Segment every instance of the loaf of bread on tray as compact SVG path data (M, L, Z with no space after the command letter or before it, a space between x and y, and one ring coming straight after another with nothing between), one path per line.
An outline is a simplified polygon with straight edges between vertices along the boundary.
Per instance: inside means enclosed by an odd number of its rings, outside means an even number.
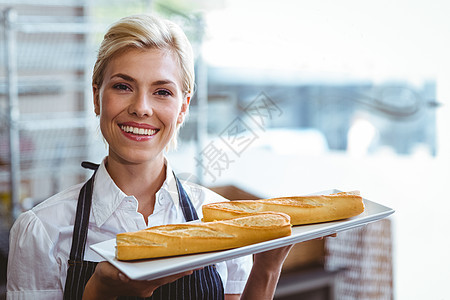
M235 248L290 235L291 233L291 227L289 216L283 213L272 212L250 215L228 220L204 223L193 223L177 224L157 226L135 232L129 232L116 235L116 256L118 260L133 260L205 252Z
M208 222L218 220L225 220L268 211L282 212L290 216L292 225L299 225L317 223L344 219L361 214L364 210L364 202L358 190L351 192L343 192L327 195L298 196L253 200L245 200L222 202L207 204L202 206L203 214L203 221Z

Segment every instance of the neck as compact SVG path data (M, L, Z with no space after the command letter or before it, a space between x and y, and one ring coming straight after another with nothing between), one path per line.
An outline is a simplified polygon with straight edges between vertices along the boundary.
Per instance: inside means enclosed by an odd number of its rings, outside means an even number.
M148 216L153 213L155 202L155 194L161 187L166 177L166 168L164 162L164 156L149 162L138 164L132 164L119 161L109 156L106 162L106 167L111 177L117 186L127 195L135 197L139 203L138 210L143 216L145 221L147 222Z

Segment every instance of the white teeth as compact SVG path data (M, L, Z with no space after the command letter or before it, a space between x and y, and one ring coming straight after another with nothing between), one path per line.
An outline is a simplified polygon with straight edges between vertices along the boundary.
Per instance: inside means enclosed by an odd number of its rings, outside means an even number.
M121 125L121 129L126 132L135 134L140 135L150 135L148 136L154 135L157 131L158 130L147 129Z

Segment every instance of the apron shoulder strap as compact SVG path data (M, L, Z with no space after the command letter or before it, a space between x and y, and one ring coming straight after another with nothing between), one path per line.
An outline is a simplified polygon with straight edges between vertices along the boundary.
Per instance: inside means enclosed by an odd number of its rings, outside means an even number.
M83 161L81 164L82 167L88 169L95 170L95 171L99 168L99 164L94 163L87 161Z
M96 170L88 181L84 184L79 193L75 220L72 239L72 245L69 259L72 261L83 260L84 256L86 242L87 236L90 213L92 194L94 185L94 181L95 175L99 165L87 162L83 162L82 165L83 167Z
M177 186L180 205L181 208L184 216L187 222L197 220L199 219L196 210L189 197L175 173L173 173Z

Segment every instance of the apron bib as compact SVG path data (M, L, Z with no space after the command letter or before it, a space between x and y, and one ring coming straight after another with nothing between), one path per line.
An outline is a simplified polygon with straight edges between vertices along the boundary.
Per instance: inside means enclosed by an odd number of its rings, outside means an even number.
M95 170L94 174L83 186L79 194L70 255L69 260L69 265L64 292L64 300L82 299L83 292L86 284L94 272L97 262L85 261L84 256L92 197L95 176L98 165L90 163L83 162L81 166ZM214 265L210 265L200 270L194 271L192 275L185 276L171 283L161 286L155 290L152 296L145 299L161 299L167 300L171 299L214 300L224 299L224 291L222 281ZM176 180L180 205L186 221L199 220L196 211L186 192L178 179L174 174ZM137 297L120 297L117 299L144 299Z

